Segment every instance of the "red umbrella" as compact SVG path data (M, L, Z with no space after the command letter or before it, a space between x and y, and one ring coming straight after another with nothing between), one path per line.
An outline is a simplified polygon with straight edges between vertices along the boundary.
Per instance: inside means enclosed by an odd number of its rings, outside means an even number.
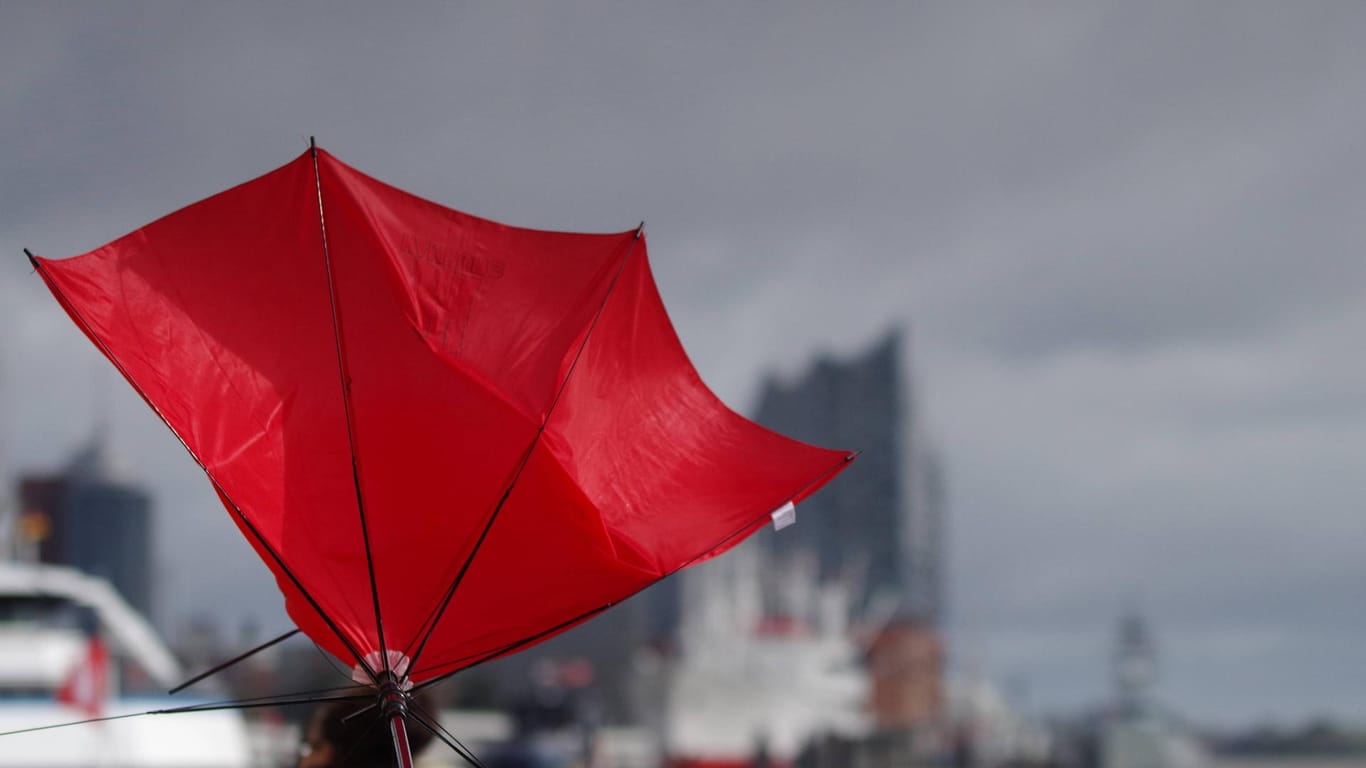
M74 321L138 391L201 465L234 521L274 573L290 617L308 637L357 668L358 678L381 692L378 705L401 739L408 689L526 647L582 622L672 573L727 550L830 480L854 455L805 445L756 425L728 409L701 381L674 332L650 273L643 227L611 235L550 232L507 226L439 206L364 175L313 147L285 166L164 217L88 254L58 261L30 256L38 272Z

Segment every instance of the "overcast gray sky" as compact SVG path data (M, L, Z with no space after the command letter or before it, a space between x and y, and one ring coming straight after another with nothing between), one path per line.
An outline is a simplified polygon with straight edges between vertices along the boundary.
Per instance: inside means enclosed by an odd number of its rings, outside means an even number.
M267 631L286 627L274 588L182 449L95 354L31 273L20 248L55 257L86 251L176 208L289 161L312 135L346 162L401 187L489 218L543 228L618 231L646 219L657 278L680 333L704 377L733 407L748 409L764 370L798 371L815 353L856 353L894 324L907 324L920 414L946 457L951 497L953 663L1026 682L1034 708L1073 709L1107 694L1109 641L1118 612L1139 605L1153 620L1163 648L1163 697L1178 710L1212 723L1329 713L1366 722L1366 528L1362 458L1366 437L1366 261L1360 253L1366 230L1366 6L1351 3L1055 4L574 4L409 4L398 10L363 4L66 4L0 1L0 249L0 442L6 473L54 466L86 436L99 402L110 404L118 453L157 493L166 626L196 613L259 618Z

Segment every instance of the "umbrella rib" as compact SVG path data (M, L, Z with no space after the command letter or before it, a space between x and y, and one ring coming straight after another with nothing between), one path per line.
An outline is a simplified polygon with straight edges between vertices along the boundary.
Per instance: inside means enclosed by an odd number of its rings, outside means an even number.
M621 258L610 283L586 331L583 339L540 424L527 449L522 455L510 481L486 523L474 545L443 597L429 623L415 652L410 655L409 670L416 669L417 661L434 632L464 577L483 545L492 527L515 487L548 425L550 419L563 394L602 315L608 301L614 292L628 262L643 234L644 221L639 226Z
M612 601L584 612L553 626L521 639L494 649L465 656L447 663L439 664L423 671L430 671L453 665L469 662L439 676L425 681L415 686L414 691L419 691L436 684L454 675L537 642L542 639L603 612L663 579L667 574L650 582L621 600Z
M347 671L338 666L331 654L325 650L315 641L310 639L311 643L319 655L330 668L341 678L350 682L354 682Z
M80 725L113 721L155 714L151 711L145 711L120 715L91 718L80 720L22 729L0 732L0 737L43 731Z
M217 665L193 677L168 691L168 695L173 695L184 689L240 662L301 632L297 627L287 632Z
M415 722L444 743L454 751L469 764L478 768L486 768L486 764L481 760L465 745L440 723L439 718L434 716L417 706L415 702L410 707L410 714Z
M231 505L234 513L256 540L280 568L352 655L360 666L374 679L375 672L344 633L305 588L295 574L285 565L283 560L236 503L225 493L214 478L210 475L210 480L218 491Z
M156 406L114 353L92 329L90 324L54 283L33 254L24 249L34 269L83 333L95 343L99 349L168 429L205 474L215 490L230 507L232 511L315 611L362 667L374 677L374 672L345 635L312 595L304 587L298 578L245 515L240 507L225 490L160 409Z
M351 397L351 382L342 337L341 319L336 296L336 284L331 263L327 237L317 149L314 139L310 136L310 144L317 196L321 242L328 285L329 298L340 388L342 396L350 456L353 482L365 554L381 659L384 673L388 675L391 671L388 655L373 557L367 522L359 468L359 461ZM372 670L371 677L376 678Z
M540 437L542 431L538 430L530 445L522 455L513 476L481 532L472 550L441 600L429 615L424 624L426 628L415 652L409 655L410 660L409 669L415 669L415 660L420 656L455 592L473 560L473 555L479 550L508 498Z
M668 573L663 578L683 570L695 564L720 547L724 546L736 537L771 515L771 511L756 517L737 528L710 547L704 550ZM862 453L862 449L845 454L838 462L823 470L806 483L787 496L787 501L794 499L813 487L818 485L837 472L842 467L852 462Z
M280 704L296 704L326 701L369 698L375 694L352 683L351 685L254 697L188 704L168 710L154 710L153 714L175 713L207 708L216 709L270 706Z
M286 706L334 701L357 700L368 698L374 695L369 692L332 696L317 695L344 690L356 690L352 687L348 689L335 688L297 694L284 694L272 697L263 697L196 704L79 720L0 732L0 737L57 729L81 725L120 720L144 716L258 708L273 706Z
M452 670L418 684L413 691L422 690L468 669L501 657L590 618L632 597L659 582L691 566L711 552L724 545L770 515L771 512L753 518L692 558L666 573L625 596L583 613L522 639L491 650L470 655L421 671L427 672L473 660ZM789 495L789 499L800 495L855 459L862 451L849 452L839 462L825 469ZM415 667L412 674L419 674Z
M643 235L644 222L642 221L639 225L619 264L611 282L585 334L585 338L576 352L575 356L560 385L542 423L542 432L548 423L565 390L602 315L608 300L614 291L624 270L629 257L634 253L635 247Z

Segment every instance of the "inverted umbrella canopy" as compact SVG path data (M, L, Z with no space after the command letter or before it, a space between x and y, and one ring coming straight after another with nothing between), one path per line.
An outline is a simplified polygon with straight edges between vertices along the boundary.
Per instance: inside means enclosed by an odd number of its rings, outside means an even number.
M202 466L229 512L276 578L290 616L305 634L375 682L386 671L418 683L526 647L580 622L675 571L727 550L832 478L853 455L809 446L769 431L730 411L702 382L674 333L650 272L643 229L611 234L575 234L510 227L439 206L366 176L315 148L278 169L183 209L89 253L59 261L33 257L37 271L75 322L149 403Z

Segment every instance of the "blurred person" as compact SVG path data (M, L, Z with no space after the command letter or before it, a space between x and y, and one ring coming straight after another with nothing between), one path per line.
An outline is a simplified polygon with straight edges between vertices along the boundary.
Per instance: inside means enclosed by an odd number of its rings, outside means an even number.
M331 701L317 708L310 720L299 748L298 768L386 768L397 765L388 722L381 722L377 709L346 721L349 716L374 704L363 699L355 701ZM432 734L409 718L408 733L411 751L415 759L432 740ZM409 707L436 717L437 710L430 698L423 694L416 694Z

